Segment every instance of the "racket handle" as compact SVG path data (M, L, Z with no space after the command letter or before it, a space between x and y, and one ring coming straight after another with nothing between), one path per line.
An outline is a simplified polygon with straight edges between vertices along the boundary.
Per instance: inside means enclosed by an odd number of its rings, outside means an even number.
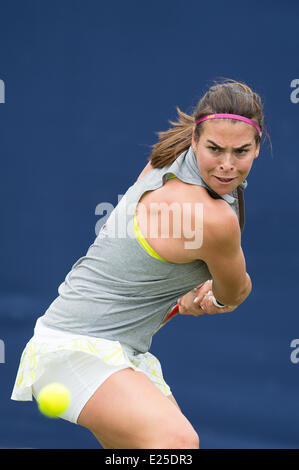
M176 304L171 311L167 316L156 330L154 333L154 335L158 331L173 317L179 313L179 308L178 304Z
M171 312L169 313L165 319L164 319L163 323L164 325L167 321L178 313L179 313L178 311L179 307L177 303L173 308Z

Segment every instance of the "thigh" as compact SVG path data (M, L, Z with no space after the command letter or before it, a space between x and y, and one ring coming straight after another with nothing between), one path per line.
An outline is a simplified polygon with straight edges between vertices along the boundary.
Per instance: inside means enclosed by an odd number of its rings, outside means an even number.
M175 398L174 398L173 394L171 394L166 397L180 410L180 408Z
M156 387L144 373L128 368L117 372L110 376L96 391L83 408L78 418L77 423L89 429L98 439L105 448L115 448L119 449L126 448L192 448L189 446L195 444L198 437L192 426L176 405Z
M108 443L108 441L104 441L102 437L98 436L95 433L95 436L99 441L104 449L112 449L114 448L112 443ZM174 394L171 394L166 397L170 400L171 404L172 402L181 412L181 410L176 400L173 395Z

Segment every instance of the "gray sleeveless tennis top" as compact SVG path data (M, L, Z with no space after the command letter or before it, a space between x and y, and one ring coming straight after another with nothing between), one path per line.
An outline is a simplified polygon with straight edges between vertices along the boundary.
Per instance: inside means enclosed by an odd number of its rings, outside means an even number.
M58 289L59 294L40 319L45 326L73 333L119 341L124 346L136 353L143 353L149 350L153 335L171 310L177 299L211 277L207 266L201 259L183 264L168 262L155 258L146 251L134 235L133 224L134 211L142 194L149 190L154 190L162 186L172 173L184 182L205 187L213 198L221 198L227 202L238 215L242 231L244 225L243 192L247 185L246 179L231 193L220 196L205 183L201 176L193 150L191 146L170 165L161 169L153 169L129 188L109 217L85 255L74 264Z

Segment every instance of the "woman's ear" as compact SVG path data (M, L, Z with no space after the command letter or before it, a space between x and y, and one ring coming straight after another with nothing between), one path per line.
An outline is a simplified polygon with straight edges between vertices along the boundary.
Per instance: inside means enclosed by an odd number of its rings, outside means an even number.
M259 154L260 148L260 144L258 144L256 149L254 158L257 158Z

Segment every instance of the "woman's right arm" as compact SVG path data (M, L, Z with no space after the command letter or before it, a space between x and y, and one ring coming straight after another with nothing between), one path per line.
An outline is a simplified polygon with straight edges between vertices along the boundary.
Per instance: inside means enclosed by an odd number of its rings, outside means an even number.
M212 278L212 290L217 301L225 305L240 305L248 296L252 289L252 285L250 277L246 271L246 265L241 243L241 233L238 220L235 214L230 211L225 211L217 214L212 217L205 220L203 245L200 249L200 259L204 260L208 267Z

